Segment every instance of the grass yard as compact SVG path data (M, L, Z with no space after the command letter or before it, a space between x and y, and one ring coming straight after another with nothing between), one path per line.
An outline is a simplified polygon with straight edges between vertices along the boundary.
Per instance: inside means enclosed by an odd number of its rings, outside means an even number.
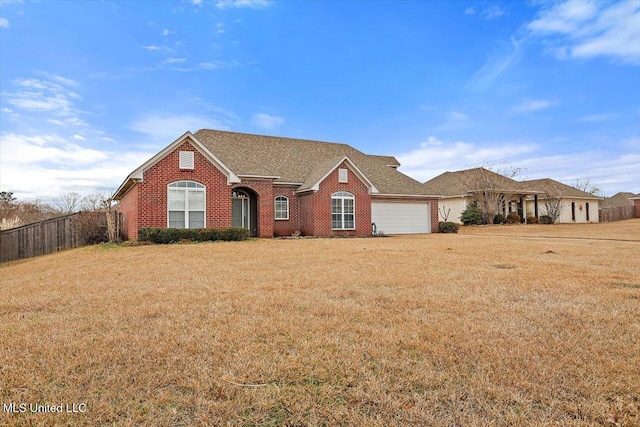
M302 239L128 247L96 246L0 265L0 401L10 404L87 405L84 413L0 412L0 425L234 425L482 426L491 425L640 426L640 219L608 224L540 226L534 225L463 228L460 233L366 239Z

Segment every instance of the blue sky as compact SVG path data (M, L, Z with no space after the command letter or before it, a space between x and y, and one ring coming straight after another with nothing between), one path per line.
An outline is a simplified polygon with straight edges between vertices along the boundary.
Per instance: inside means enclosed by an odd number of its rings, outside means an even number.
M48 200L70 190L84 194L116 187L136 167L188 130L208 128L347 143L369 154L395 155L403 172L423 182L445 171L485 165L521 168L520 179L550 177L566 183L588 178L609 196L619 191L640 192L640 1L279 1L253 0L113 1L0 1L0 190L14 192L19 198Z

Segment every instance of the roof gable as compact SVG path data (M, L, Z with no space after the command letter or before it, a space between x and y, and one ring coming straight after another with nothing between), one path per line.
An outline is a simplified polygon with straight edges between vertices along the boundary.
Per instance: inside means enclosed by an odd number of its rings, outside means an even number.
M633 193L629 192L620 192L608 198L604 198L601 203L601 207L618 207L633 206L634 204L633 199L637 196Z
M332 159L318 164L305 181L295 192L314 191L318 191L320 183L326 179L331 173L343 163L347 163L350 168L363 183L367 186L371 195L379 192L377 189L348 156L341 156L336 159Z
M551 189L556 192L559 196L564 197L579 198L600 199L600 197L594 195L549 178L523 181L526 186L532 190L543 192L547 192Z
M527 189L519 182L485 168L481 167L470 169L452 172L447 171L422 184L433 194L439 194L446 197L455 197L466 196L476 191L487 190L487 182L491 183L491 189L500 190L507 192L523 192Z
M114 194L114 199L118 200L135 182L143 179L144 172L159 162L185 142L189 143L201 154L216 167L227 177L228 183L235 183L240 182L240 178L212 152L195 137L191 132L188 131L132 172Z

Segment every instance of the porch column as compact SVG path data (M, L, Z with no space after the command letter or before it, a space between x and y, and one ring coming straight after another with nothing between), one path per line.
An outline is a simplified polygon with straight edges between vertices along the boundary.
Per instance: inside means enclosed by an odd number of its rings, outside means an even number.
M526 200L524 195L520 195L520 204L522 208L522 216L524 220L523 223L526 224L527 224L527 219L526 204Z
M534 196L534 215L538 220L538 196L536 193Z

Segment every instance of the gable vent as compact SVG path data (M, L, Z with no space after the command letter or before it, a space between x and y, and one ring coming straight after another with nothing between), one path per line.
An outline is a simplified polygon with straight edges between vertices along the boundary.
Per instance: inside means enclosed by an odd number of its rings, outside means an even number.
M194 152L190 151L180 151L179 154L179 168L182 169L194 169Z
M339 171L339 182L342 183L347 183L348 181L348 171L349 170L340 168Z

